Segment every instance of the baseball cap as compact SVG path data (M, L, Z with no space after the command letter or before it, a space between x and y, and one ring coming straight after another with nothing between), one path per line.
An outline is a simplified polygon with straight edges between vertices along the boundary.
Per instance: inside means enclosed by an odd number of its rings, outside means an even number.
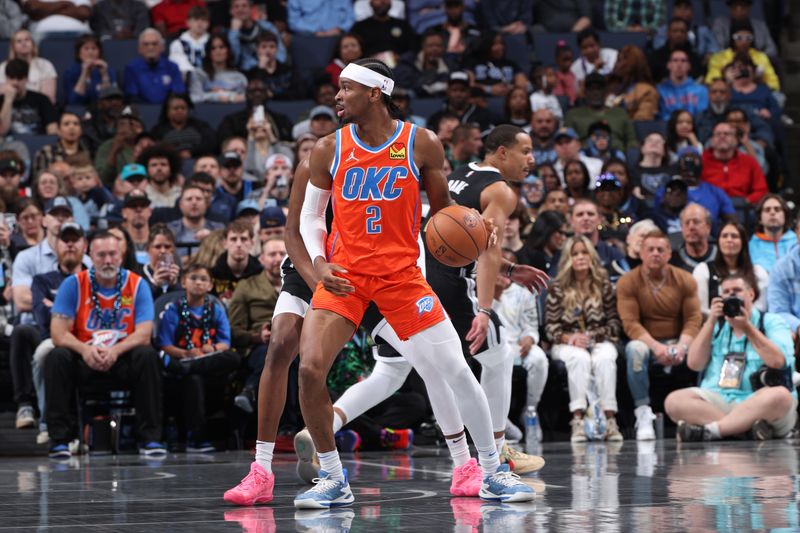
M570 139L577 140L579 139L579 137L573 128L565 127L561 127L556 133L553 140L557 140L562 137L569 137Z
M589 134L593 134L598 130L602 130L610 134L611 134L611 128L609 124L606 120L602 120L594 122L590 125L588 130Z
M318 105L311 109L309 114L309 118L313 120L315 118L320 116L324 116L329 118L334 121L337 119L336 115L333 110L329 107L324 105Z
M526 184L532 185L536 184L541 181L541 178L533 174L530 174L524 179L523 183Z
M146 179L148 177L146 168L140 164L132 163L124 166L120 174L120 177L123 181L132 179L138 177L142 179Z
M293 157L283 154L274 154L269 156L266 160L265 165L265 169L269 169L278 164L285 164L291 168L293 165Z
M257 201L253 199L246 199L238 203L236 211L236 216L238 217L244 214L249 211L253 212L248 214L258 214L260 210L259 206Z
M262 210L260 216L260 228L268 228L281 227L286 225L286 217L282 209L276 206L271 206Z
M45 214L49 214L56 210L64 210L68 211L70 215L74 212L69 201L66 197L62 196L57 196L47 202L45 206Z
M684 180L679 176L673 176L665 185L665 190L668 190L676 188L680 188L684 190L688 190L688 185L685 180Z
M469 77L467 73L462 71L455 71L450 74L449 79L449 84L460 83L467 85L469 85Z
M223 153L221 164L225 167L233 167L233 168L242 166L242 161L238 153L234 151L227 151Z
M11 170L17 173L21 174L23 171L22 167L19 161L13 157L9 158L0 159L0 174L8 170Z
M686 146L678 150L677 155L679 159L683 158L685 156L692 155L698 157L702 157L699 150L693 146Z
M584 83L585 87L596 86L601 86L606 87L606 80L604 76L600 74L595 71L586 76Z
M130 105L126 105L120 113L119 118L125 118L137 121L143 123L138 113L138 111L135 106Z
M123 99L124 95L121 89L115 85L111 85L102 89L99 93L98 97L100 100L110 98L119 98Z
M595 189L603 189L607 190L612 189L621 189L622 185L619 179L613 173L607 172L599 175L596 180Z
M66 235L71 234L77 235L79 237L83 237L84 233L83 228L75 222L67 222L61 225L59 233L58 238L63 240Z
M123 207L130 207L136 205L150 206L151 202L149 198L142 190L134 189L125 195L123 202Z

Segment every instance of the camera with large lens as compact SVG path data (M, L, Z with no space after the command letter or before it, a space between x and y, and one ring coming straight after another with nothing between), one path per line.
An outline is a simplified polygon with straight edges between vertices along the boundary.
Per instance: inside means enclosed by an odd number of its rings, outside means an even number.
M770 387L783 386L792 391L793 387L790 370L770 368L766 365L762 365L758 370L752 373L749 377L752 389L755 391L763 387Z
M723 314L727 317L733 318L742 315L742 310L744 306L744 301L736 296L732 296L724 299L723 302Z

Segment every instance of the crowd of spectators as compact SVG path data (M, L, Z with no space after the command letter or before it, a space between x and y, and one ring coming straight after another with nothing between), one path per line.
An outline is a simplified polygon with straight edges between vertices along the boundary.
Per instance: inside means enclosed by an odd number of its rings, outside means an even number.
M524 406L539 409L548 375L566 368L572 441L624 438L617 390L631 390L638 440L655 438L649 375L666 376L669 390L685 386L699 370L701 386L672 393L663 405L684 439L720 438L750 430L760 439L792 430L797 401L792 382L795 342L800 334L800 299L795 290L800 254L792 212L781 194L789 182L779 55L779 32L754 15L752 0L727 0L728 10L707 23L688 0L632 2L575 0L522 2L343 0L273 2L180 0L66 0L62 2L0 0L8 15L0 22L0 39L7 39L8 57L0 66L0 240L4 311L19 429L39 425L38 442L50 442L52 455L66 457L80 428L69 397L100 377L133 390L140 450L147 455L164 454L164 419L177 416L187 451L213 451L204 394L212 382L228 384L217 400L253 414L286 250L283 236L294 171L309 156L316 140L336 130L335 97L342 68L354 60L376 56L395 69L397 117L432 129L445 147L445 172L481 160L484 136L497 124L516 124L531 135L536 163L521 186L520 206L503 233L509 259L548 271L553 281L546 292L532 296L501 276L495 295L527 379L516 393ZM60 73L40 51L54 41L74 51L74 63ZM126 63L107 53L111 42L136 40L137 56ZM749 375L771 371L782 390L762 394ZM340 363L368 371L370 358L352 344ZM213 122L195 110L198 106L225 105L226 114ZM286 432L297 431L297 404L289 401ZM567 32L549 48L537 48L538 36ZM309 38L330 57L305 58ZM162 112L150 124L140 108L156 105ZM620 32L641 45L611 46ZM617 384L617 359L627 367L626 383ZM160 401L178 389L177 408ZM286 104L312 99L299 114ZM30 142L44 134L56 137L43 145ZM729 314L730 299L739 298L738 313ZM520 422L515 412L508 423L511 434Z

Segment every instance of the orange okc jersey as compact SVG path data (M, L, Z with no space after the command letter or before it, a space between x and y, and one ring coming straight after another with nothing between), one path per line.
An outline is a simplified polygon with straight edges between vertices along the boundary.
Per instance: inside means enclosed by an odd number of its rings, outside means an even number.
M415 266L419 255L418 241L420 209L420 191L419 172L413 160L413 147L416 125L397 120L396 132L383 145L376 147L368 146L358 138L355 123L338 129L336 136L336 148L331 169L333 181L332 195L333 221L326 248L329 261L367 276L382 276Z
M78 304L72 329L72 333L82 342L87 342L92 339L93 332L102 328L102 320L97 315L92 298L92 289L88 270L84 270L76 275L78 287ZM116 316L116 322L110 325L110 329L122 331L129 335L133 333L135 329L134 303L139 284L144 282L141 277L128 270L126 279L122 287L121 305ZM98 302L105 319L109 321L113 314L115 296L108 297L98 293Z

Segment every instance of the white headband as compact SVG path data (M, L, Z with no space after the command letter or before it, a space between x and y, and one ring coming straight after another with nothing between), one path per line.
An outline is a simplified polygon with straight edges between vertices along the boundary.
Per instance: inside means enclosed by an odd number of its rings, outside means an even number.
M381 92L387 95L391 96L393 90L394 84L393 80L365 67L350 62L340 73L340 78L347 78L371 88L376 87L380 88Z

